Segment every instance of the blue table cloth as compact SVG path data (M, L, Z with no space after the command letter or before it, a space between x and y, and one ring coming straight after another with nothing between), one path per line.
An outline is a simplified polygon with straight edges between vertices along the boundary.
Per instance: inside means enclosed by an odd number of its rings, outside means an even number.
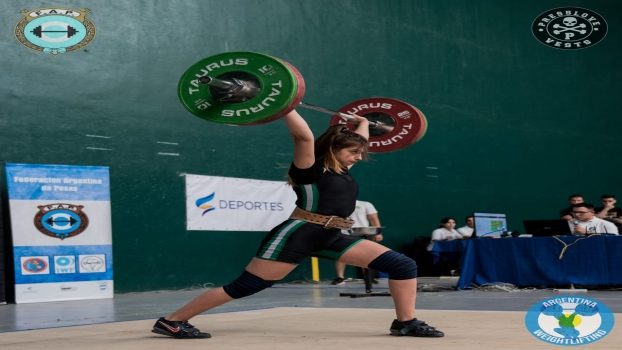
M497 283L510 283L519 287L536 287L540 288L563 287L567 288L572 285L589 286L622 286L622 236L614 236L592 235L587 237L569 236L556 237L510 238L482 238L466 240L441 242L436 243L431 255L441 257L446 252L462 251L460 277L457 285L458 289L465 289L484 284Z

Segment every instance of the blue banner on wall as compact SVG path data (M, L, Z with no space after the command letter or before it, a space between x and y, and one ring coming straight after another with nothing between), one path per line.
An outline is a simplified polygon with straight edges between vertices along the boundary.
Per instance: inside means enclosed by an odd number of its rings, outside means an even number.
M6 291L7 293L6 269L5 262L7 258L8 248L5 244L7 236L5 236L5 230L9 229L6 227L4 215L5 215L4 204L3 186L0 183L0 304L5 304L7 300ZM1 174L0 178L2 178Z
M15 273L15 298L17 303L48 301L108 298L113 297L112 240L111 229L109 167L27 164L8 164L6 170L14 258L13 262Z

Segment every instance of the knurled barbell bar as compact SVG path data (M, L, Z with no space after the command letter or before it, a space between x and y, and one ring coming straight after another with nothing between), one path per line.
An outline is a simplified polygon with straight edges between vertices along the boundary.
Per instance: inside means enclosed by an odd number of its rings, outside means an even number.
M184 106L193 114L203 119L213 122L236 125L253 125L266 123L278 119L296 107L301 107L332 115L331 124L343 124L353 128L351 114L357 114L370 120L370 152L387 152L400 149L416 142L422 138L427 128L427 120L421 111L408 103L396 99L377 97L354 101L336 111L301 101L305 92L304 79L298 70L288 62L267 55L250 52L230 52L208 57L192 65L181 77L178 87L179 98Z

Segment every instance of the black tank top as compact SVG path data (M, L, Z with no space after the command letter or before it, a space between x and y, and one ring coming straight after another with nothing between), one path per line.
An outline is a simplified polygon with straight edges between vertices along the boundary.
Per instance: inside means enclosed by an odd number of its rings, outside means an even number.
M295 184L293 187L297 197L296 205L302 209L324 215L333 215L343 217L348 217L355 210L355 203L358 196L358 186L355 180L347 171L343 174L338 174L324 168L319 160L311 167L307 169L299 169L292 163L289 170L289 175Z

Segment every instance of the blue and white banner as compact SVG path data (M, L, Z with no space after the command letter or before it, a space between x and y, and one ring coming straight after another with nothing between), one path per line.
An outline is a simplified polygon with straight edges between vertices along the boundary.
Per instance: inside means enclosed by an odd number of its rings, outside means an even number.
M15 297L17 303L106 298L113 298L112 241L109 172L109 167L26 164L7 163L6 167L15 274Z
M296 196L291 186L284 182L237 178L195 175L186 174L186 194L187 230L238 231L268 231L289 217L295 206Z
M5 220L4 214L3 201L0 197L0 304L6 304L6 282L6 272L7 270L5 265L6 257L10 248L5 246L5 242L8 242L5 238L5 230Z

